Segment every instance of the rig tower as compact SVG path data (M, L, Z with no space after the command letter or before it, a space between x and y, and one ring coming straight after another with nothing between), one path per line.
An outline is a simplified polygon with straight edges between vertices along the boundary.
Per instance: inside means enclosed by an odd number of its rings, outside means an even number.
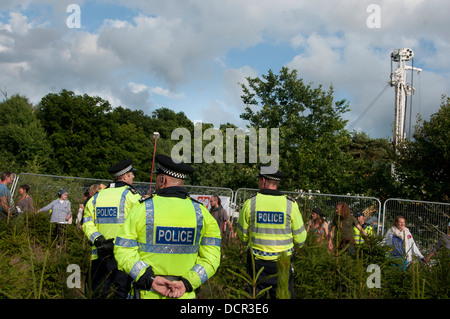
M414 94L414 89L411 84L407 83L407 70L416 71L419 75L422 70L413 66L414 54L412 50L407 48L393 50L391 53L391 66L390 85L395 88L395 117L393 137L393 142L396 149L401 145L405 138L406 109L407 107L407 96ZM393 62L397 62L397 69L393 71ZM412 66L405 64L411 60ZM411 82L412 84L412 75L411 77Z

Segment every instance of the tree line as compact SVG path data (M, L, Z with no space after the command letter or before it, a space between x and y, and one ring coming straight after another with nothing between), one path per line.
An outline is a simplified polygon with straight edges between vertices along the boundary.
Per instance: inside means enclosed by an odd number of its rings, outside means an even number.
M445 202L449 201L450 99L443 95L439 111L431 116L429 121L419 120L412 138L404 143L396 153L389 139L371 138L364 132L347 131L343 115L351 109L349 103L344 100L335 101L333 88L325 89L321 86L313 87L298 76L297 71L284 68L277 74L269 70L267 74L253 78L249 77L246 84L242 84L242 100L246 107L240 117L248 122L248 127L257 130L279 128L279 167L286 177L280 184L280 189L293 191L298 190L335 194L362 194L383 199L394 197ZM17 94L0 102L0 170L33 173L104 179L109 179L107 168L120 160L131 158L138 171L135 181L149 182L154 145L153 132L160 132L156 152L171 155L172 148L181 141L172 139L172 132L178 128L186 128L193 137L196 125L182 112L177 112L165 107L155 109L149 116L141 110L133 110L119 106L114 108L108 101L96 96L78 95L68 89L57 93L49 93L36 105L32 105L27 97ZM258 163L249 162L247 153L245 162L195 163L192 153L190 161L196 172L186 180L186 184L233 188L257 188L256 175ZM224 137L228 128L238 129L233 123L223 123L216 129L209 123L200 123L203 134L208 129L218 130ZM202 149L214 140L202 138ZM392 163L395 163L395 174L392 174ZM267 151L271 150L269 137ZM214 143L226 143L225 139ZM234 159L238 149L234 147Z

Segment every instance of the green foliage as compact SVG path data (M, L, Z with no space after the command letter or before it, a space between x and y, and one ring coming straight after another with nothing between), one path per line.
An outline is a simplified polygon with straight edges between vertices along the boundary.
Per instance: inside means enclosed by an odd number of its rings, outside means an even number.
M399 149L400 155L396 169L399 178L402 183L402 193L409 198L431 201L437 201L448 202L450 191L450 173L448 166L450 159L450 98L443 95L441 103L440 110L436 113L432 115L429 121L424 121L420 119L413 136L414 140L405 142L407 143Z
M2 255L0 262L0 299L62 299L83 298L83 294L77 290L68 288L66 282L68 275L66 269L69 264L76 264L86 271L89 264L90 248L85 241L82 232L73 225L68 225L67 230L65 247L57 249L54 242L51 238L51 227L48 214L38 213L37 215L29 214L13 218L8 225L4 220L0 220L0 248Z
M347 192L351 179L347 171L351 158L341 150L350 141L350 134L344 129L347 122L341 118L348 110L348 104L343 100L334 102L332 86L328 91L323 91L321 86L314 88L299 79L296 70L290 71L284 67L277 76L271 70L260 78L247 78L248 86L242 84L243 92L242 99L247 106L241 118L249 121L251 126L257 128L280 128L280 168L288 177L283 183L282 187L289 189L319 189L323 192Z
M406 143L396 164L397 180L391 176L391 164L395 158L394 150L386 139L372 139L364 133L350 133L345 130L346 121L341 117L350 109L346 100L334 101L332 87L326 91L320 85L315 88L301 80L296 72L283 67L279 74L274 74L271 70L264 76L247 79L247 84L241 84L243 91L242 100L247 106L241 117L249 122L250 126L258 131L262 128L278 128L280 133L280 167L287 177L279 187L285 190L319 190L323 193L344 194L363 194L383 199L394 197L440 201L448 201L449 174L447 170L449 141L449 99L444 96L440 111L432 116L429 122L419 122L413 140ZM153 110L150 116L139 110L130 110L122 107L112 108L108 101L86 95L78 95L63 89L61 93L48 93L35 108L22 96L16 95L0 103L0 141L3 151L0 155L0 168L18 173L22 172L106 179L111 179L106 168L124 158L132 158L138 171L135 181L149 182L154 145L153 132L161 133L157 145L157 153L171 155L172 149L180 141L171 139L172 132L177 128L186 128L191 135L194 144L194 123L182 112L177 113L165 107ZM195 173L186 180L187 184L232 188L253 188L257 186L255 176L257 164L248 162L248 136L245 141L245 163L237 163L237 146L232 154L235 163L225 161L226 129L237 127L227 122L214 129L222 134L223 154L217 154L225 163L196 163L190 158ZM204 138L201 146L204 151L211 141ZM202 132L213 128L211 124L203 123Z
M51 93L44 97L36 108L36 113L47 133L53 149L53 158L58 159L49 173L73 176L87 176L89 173L96 177L105 171L105 159L108 160L113 146L113 136L115 126L111 118L108 114L111 110L109 103L98 97L91 97L87 95L79 96L70 91L63 90L60 94Z
M292 264L294 271L294 299L409 299L413 298L430 299L449 299L450 271L449 254L444 250L439 252L429 265L425 266L418 261L405 270L396 267L388 257L387 247L383 246L380 238L376 237L365 243L352 256L346 253L338 254L328 251L326 246L318 244L313 236L309 236L303 248L296 248ZM5 220L0 220L0 299L67 299L90 298L90 290L85 288L84 282L89 280L85 277L90 264L90 248L82 232L73 225L68 225L65 248L57 249L50 235L51 231L48 214L40 213L35 216L31 215L13 218L8 225ZM248 278L245 272L247 248L236 240L230 240L223 248L221 263L217 273L198 289L198 299L214 299L257 298L262 294L248 294L248 285L263 279L256 274L254 278ZM82 289L68 288L66 282L69 275L66 267L71 264L79 265L82 272ZM381 268L381 288L368 288L367 279L372 274L367 272L367 267L373 263ZM287 278L288 259L283 261L278 274L283 288ZM289 298L285 294L278 298Z
M432 262L433 267L428 267L424 269L419 269L419 273L420 273L425 282L425 287L424 289L427 297L431 298L440 299L446 299L450 298L449 291L450 293L450 254L448 250L442 249L436 254L436 256Z
M250 254L252 265L253 270L251 275L245 271L241 269L239 273L238 273L230 269L227 270L234 276L236 276L243 280L246 286L250 288L250 293L244 289L237 289L233 287L229 287L237 294L238 297L243 296L249 299L256 299L260 298L266 294L273 287L271 286L267 287L257 292L257 286L266 280L277 276L279 274L270 275L265 277L261 277L261 274L265 267L261 267L256 273L254 256L253 251L250 243Z
M277 299L291 299L291 294L289 290L289 277L291 264L290 257L284 252L280 255L280 259L277 262L277 270L278 268L277 277L277 289L276 293Z
M352 170L353 180L351 193L360 194L379 198L383 200L393 196L396 191L394 186L395 181L391 174L391 169L393 154L393 149L386 139L372 139L364 132L359 133L355 132L352 135L351 142L345 146L344 151L353 157Z
M58 94L51 93L45 96L36 107L36 116L40 121L53 151L52 156L53 162L44 173L48 174L110 179L107 168L121 160L131 158L138 170L136 181L149 181L154 144L153 132L160 131L161 137L158 142L158 153L169 154L174 142L170 141L172 131L179 126L192 130L193 124L182 112L176 113L166 108L156 109L150 118L141 111L133 111L120 107L113 109L108 102L98 97L93 97L86 95L75 95L72 91L63 90Z
M0 103L0 146L2 150L0 154L0 168L2 171L7 170L14 171L22 169L34 173L42 173L49 167L48 163L50 159L51 148L46 136L44 129L42 128L33 111L32 105L29 103L27 98L17 95L15 95L7 100Z

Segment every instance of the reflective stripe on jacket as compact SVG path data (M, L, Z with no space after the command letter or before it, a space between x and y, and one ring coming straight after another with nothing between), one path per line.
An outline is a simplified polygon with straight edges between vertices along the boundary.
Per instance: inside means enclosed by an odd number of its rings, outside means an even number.
M145 272L147 267L151 266L155 276L178 276L187 279L193 287L194 291L184 294L181 298L195 298L195 291L203 283L214 275L220 263L220 250L221 234L216 221L205 207L199 203L188 198L168 197L156 195L144 201L133 208L119 233L115 243L114 254L118 264L118 269L127 273L137 281ZM141 291L141 298L166 298L153 291Z
M251 240L254 253L257 259L271 260L275 260L280 256L282 252L287 252L290 256L294 247L294 243L300 246L304 244L307 235L302 218L297 203L289 198L285 195L276 196L258 193L257 195L247 200L244 204L240 213L237 230L238 236L243 242L247 244L249 240L249 231L251 231Z
M129 212L132 206L139 202L141 196L132 190L130 186L123 186L121 187L109 187L98 192L87 202L85 208L82 228L90 242L94 243L95 239L101 235L103 235L105 239L115 239ZM96 247L92 245L92 260L97 259Z

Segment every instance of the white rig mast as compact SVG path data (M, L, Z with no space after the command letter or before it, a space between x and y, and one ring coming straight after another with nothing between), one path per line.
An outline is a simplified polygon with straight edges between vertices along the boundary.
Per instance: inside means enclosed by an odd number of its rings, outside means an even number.
M396 149L405 139L405 129L407 96L414 93L414 89L411 84L407 84L407 70L417 71L419 75L422 70L405 64L408 60L413 62L414 54L412 50L407 48L393 50L391 53L391 74L390 83L391 87L395 87L395 125L393 135L393 142ZM392 69L392 63L397 61L397 68L394 72Z

